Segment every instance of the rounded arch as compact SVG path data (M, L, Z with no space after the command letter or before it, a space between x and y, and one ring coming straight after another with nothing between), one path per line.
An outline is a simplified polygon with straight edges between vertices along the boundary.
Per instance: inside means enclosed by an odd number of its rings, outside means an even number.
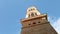
M40 14L36 7L32 6L33 7L29 7L27 10L26 18L27 18L40 15Z

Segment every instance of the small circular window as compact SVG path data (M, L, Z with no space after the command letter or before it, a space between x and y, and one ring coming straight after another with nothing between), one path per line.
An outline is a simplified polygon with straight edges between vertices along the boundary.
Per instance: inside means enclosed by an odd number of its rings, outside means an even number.
M40 23L39 21L38 23Z
M32 24L27 24L30 25Z
M34 21L33 24L36 24Z

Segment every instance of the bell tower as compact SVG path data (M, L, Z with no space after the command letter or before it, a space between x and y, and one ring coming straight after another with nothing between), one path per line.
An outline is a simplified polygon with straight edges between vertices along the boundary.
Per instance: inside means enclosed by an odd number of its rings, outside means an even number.
M27 10L26 18L29 18L40 15L40 14L37 9L36 7L32 6L33 7L29 7Z
M57 34L57 33L54 29L50 24L47 18L47 14L40 14L36 7L34 6L32 6L28 8L27 11L25 19L21 19L22 29L21 30L21 34Z

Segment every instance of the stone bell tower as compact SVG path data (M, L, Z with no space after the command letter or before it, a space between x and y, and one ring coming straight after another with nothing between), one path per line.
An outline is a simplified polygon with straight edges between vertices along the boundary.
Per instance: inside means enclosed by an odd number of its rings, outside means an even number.
M57 33L54 29L50 24L47 18L47 14L40 14L36 7L32 6L28 8L27 11L25 19L21 19L22 28L21 33L22 34L57 34Z

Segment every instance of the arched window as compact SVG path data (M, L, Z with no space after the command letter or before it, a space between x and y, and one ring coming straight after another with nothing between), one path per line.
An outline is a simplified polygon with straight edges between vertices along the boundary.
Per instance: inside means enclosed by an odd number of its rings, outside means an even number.
M30 14L27 16L30 17Z
M32 8L31 11L33 10Z
M35 8L32 9L35 10Z
M31 11L30 9L29 11Z
M31 13L32 18L34 15L34 13Z
M35 13L35 16L37 16L37 13Z

